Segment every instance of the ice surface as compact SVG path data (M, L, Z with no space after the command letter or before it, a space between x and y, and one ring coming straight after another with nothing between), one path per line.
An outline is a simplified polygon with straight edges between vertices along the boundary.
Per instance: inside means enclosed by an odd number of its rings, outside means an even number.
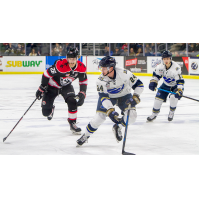
M41 81L41 75L1 75L0 79L0 153L2 155L51 155L55 154L59 155L63 154L70 155L120 155L122 148L122 142L117 143L112 131L113 124L109 118L99 128L82 147L76 148L76 141L80 136L74 135L70 132L67 120L68 115L67 106L62 96L57 97L55 101L55 111L53 119L49 122L42 114L40 104L41 103L38 99L4 143L3 138L7 136L17 122L35 99L35 93ZM137 107L137 112L138 116L136 122L128 127L128 132L125 150L140 155L199 155L199 103L185 98L181 99L178 104L173 122L168 122L169 104L169 100L165 103L163 103L160 114L154 122L147 123L146 119L150 114L151 116L155 93L148 89L149 80L152 78L142 76L138 77L143 81L145 88L141 96L141 102ZM78 109L78 125L82 128L83 133L86 126L95 114L98 95L95 83L98 75L88 75L88 84L87 97L83 106ZM194 98L199 99L199 80L191 79L185 79L185 88L184 95ZM78 80L73 83L76 93L78 93L79 89Z

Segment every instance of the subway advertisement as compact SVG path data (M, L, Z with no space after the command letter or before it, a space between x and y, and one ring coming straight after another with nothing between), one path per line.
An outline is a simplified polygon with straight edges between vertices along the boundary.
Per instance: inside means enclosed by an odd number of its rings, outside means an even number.
M7 56L3 56L4 60L3 71L6 72L43 72L45 69L45 63L46 57L40 56L11 56L13 57Z
M127 56L126 58L125 56L125 61L124 65L126 69L130 70L133 73L147 73L147 57L141 57Z

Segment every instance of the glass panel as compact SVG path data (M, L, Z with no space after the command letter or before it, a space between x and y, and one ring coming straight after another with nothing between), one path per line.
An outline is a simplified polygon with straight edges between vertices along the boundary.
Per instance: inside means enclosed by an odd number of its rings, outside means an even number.
M155 56L155 43L145 43L145 56Z
M131 48L135 48L135 52L134 50L135 53L135 56L143 56L143 43L131 43L129 47L131 50Z
M191 57L199 57L199 43L188 43L188 56Z
M27 43L26 46L26 55L29 56L50 56L50 43Z
M1 43L0 48L0 54L3 56L20 56L25 55L25 52L24 43Z
M111 56L128 56L128 43L112 43L110 44L111 46Z
M93 43L82 43L82 55L86 56L87 55L91 55L92 57L93 53Z
M164 51L166 50L166 43L157 43L157 56L161 56ZM168 50L169 50L169 49L168 48Z
M167 43L168 47L168 49L172 54L173 58L175 56L185 56L187 55L186 48L186 43Z

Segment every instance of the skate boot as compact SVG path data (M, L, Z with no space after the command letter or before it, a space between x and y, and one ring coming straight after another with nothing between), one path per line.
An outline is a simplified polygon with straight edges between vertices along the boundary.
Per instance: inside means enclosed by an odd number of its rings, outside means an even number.
M117 142L120 142L122 139L122 134L121 129L122 129L119 125L115 124L114 125L112 129L113 132L116 138Z
M157 115L158 114L152 113L152 115L147 118L148 121L152 121L156 119Z
M168 121L172 121L174 116L174 111L170 111L168 117Z
M53 116L55 108L54 104L53 106L51 114L46 118L49 120L50 120L54 117Z
M77 127L76 122L75 120L69 120L68 118L68 121L70 125L70 129L74 135L81 135L81 128Z
M77 141L77 147L81 146L86 142L88 142L88 138L91 136L86 136L84 133Z

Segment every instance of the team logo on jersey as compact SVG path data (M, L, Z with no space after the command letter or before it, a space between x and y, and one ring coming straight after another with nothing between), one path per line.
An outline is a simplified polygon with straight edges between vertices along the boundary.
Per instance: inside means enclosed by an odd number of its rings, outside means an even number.
M55 66L54 68L50 68L51 73L53 74L57 73L56 72Z
M43 100L42 105L46 105L46 101L44 101Z
M175 81L175 79L173 77L172 79L170 78L163 77L165 81L165 82L169 83Z
M191 65L191 67L193 70L197 70L198 68L198 64L195 62L194 61Z
M108 90L107 89L108 93L112 94L116 94L121 92L124 88L124 83L123 85L117 88L109 89Z

